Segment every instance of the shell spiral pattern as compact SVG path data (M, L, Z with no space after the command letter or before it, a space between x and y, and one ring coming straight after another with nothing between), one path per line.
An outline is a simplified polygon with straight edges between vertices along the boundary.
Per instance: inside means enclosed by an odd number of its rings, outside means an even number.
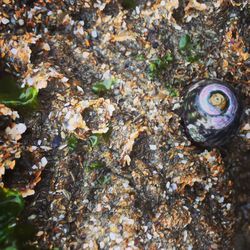
M184 98L182 118L187 135L193 142L206 147L213 147L220 146L228 142L228 141L238 128L241 115L241 106L234 90L228 84L218 80L201 80L190 87L187 92Z

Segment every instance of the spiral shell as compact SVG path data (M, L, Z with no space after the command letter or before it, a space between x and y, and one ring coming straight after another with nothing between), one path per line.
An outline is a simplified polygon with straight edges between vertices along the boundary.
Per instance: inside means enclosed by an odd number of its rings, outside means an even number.
M214 147L222 145L228 142L228 141L238 128L241 115L241 106L234 90L228 84L218 80L201 80L190 87L187 92L184 98L182 118L187 136L194 142L203 146Z

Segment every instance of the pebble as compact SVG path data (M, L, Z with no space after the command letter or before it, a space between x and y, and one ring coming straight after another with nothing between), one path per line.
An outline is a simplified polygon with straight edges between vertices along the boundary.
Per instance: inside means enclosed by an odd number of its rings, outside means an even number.
M37 216L34 214L33 214L29 216L28 219L29 220L34 220Z
M250 139L250 133L249 131L246 135L246 138L249 139Z
M148 233L147 232L147 237L150 241L152 239L152 235Z
M222 198L219 198L218 202L221 203L225 202L224 201L224 197L220 197Z
M95 29L91 32L91 36L94 38L97 38L98 36L98 34L96 30Z
M139 15L140 13L140 9L137 5L136 7L136 14Z
M177 190L177 184L176 183L172 183L171 185L171 189L174 191Z
M4 25L9 23L9 19L8 19L4 17L1 19L1 21Z
M115 240L116 238L116 234L111 232L109 235L109 236L111 240Z
M179 109L181 107L180 103L175 103L172 109L173 110Z
M155 145L149 145L150 149L150 150L154 151L157 150L157 146Z
M45 233L42 231L38 231L40 232L37 232L36 236L39 237L43 235Z
M187 235L187 230L184 230L183 235L183 241L186 242L188 234Z
M9 51L14 55L18 54L17 53L17 49L13 48Z
M19 25L22 26L24 25L24 20L23 19L19 19L18 22Z
M48 162L46 158L47 157L43 157L41 160L41 166L44 167L46 166Z

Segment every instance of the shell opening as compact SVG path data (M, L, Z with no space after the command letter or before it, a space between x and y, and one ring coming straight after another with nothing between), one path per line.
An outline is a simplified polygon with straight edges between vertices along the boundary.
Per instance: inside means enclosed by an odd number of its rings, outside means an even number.
M212 95L209 98L209 103L215 107L221 110L222 111L223 111L227 108L228 104L228 99L225 95L224 93L220 92L215 92L210 94Z

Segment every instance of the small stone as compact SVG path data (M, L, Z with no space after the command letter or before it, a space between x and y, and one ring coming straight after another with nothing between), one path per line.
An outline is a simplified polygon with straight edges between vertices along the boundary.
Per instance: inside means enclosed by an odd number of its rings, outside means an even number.
M94 38L97 38L98 36L98 34L96 30L94 30L91 32L91 36Z
M175 103L172 109L173 110L179 109L181 107L180 103Z
M183 241L185 242L187 239L188 233L187 235L187 231L186 229L183 233Z
M28 219L29 220L33 220L37 217L35 216L37 215L33 214L29 216Z
M13 48L9 51L14 55L18 54L17 53L17 49Z
M46 158L47 157L43 157L41 160L41 164L43 168L44 167L46 166L48 162Z
M139 15L140 13L140 9L137 5L136 7L135 11L136 9L136 14Z
M246 138L249 139L250 139L250 133L249 131L246 135Z
M152 46L155 50L159 45L159 43L155 41L152 43Z
M157 146L155 145L149 145L150 149L150 150L154 151L157 150Z
M37 232L36 236L40 237L41 236L45 233L42 231L38 231L40 232Z
M109 235L109 236L111 240L115 240L116 238L116 234L111 232Z
M152 239L152 235L148 233L147 232L147 237L150 241Z
M8 19L4 17L3 17L1 21L4 25L9 23L9 19Z
M224 197L221 197L218 201L219 203L223 203L224 201Z
M174 191L177 190L177 184L176 183L172 183L171 185L171 189Z
M23 19L19 19L18 22L19 25L22 26L24 25L24 20Z

